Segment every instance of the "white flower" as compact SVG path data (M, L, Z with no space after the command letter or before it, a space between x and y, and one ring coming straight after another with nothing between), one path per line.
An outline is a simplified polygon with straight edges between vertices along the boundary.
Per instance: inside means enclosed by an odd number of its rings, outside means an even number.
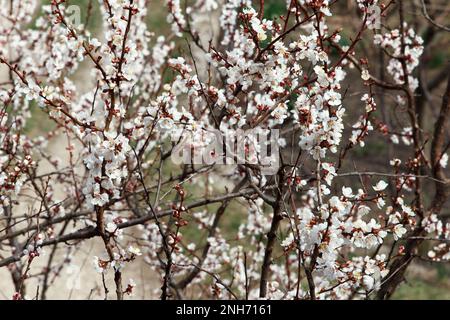
M118 47L122 46L123 41L123 37L119 34L115 34L113 37L113 44Z
M318 77L318 82L322 87L326 87L330 84L329 83L328 77L322 66L316 65L314 68L314 70Z
M324 178L328 185L332 186L331 185L333 179L336 175L336 170L334 166L330 163L322 163L322 168L326 171L326 175Z
M384 207L386 203L384 199L381 197L380 197L376 200L377 206L380 209Z
M386 189L388 185L385 181L381 180L374 186L373 185L373 189L378 192L382 191Z
M133 255L137 256L141 256L142 254L141 250L139 248L133 247L131 244L128 248L128 252L132 254Z
M341 103L341 94L331 90L332 91L327 91L324 96L325 100L327 100L329 105L335 106L339 106Z
M26 99L29 100L34 100L40 97L41 90L40 88L33 79L29 79L28 82L28 86L22 89L22 92L26 95Z
M397 240L401 238L407 231L402 224L396 224L394 227L393 231L394 239Z
M291 245L294 241L294 238L292 233L290 233L287 238L286 238L281 242L281 246L283 247L287 247Z
M439 165L443 168L446 168L448 163L448 158L449 158L447 153L444 153L439 161Z
M363 69L361 73L361 77L364 81L368 81L370 79L370 75L368 70L367 69Z
M95 256L93 258L93 263L95 270L99 273L104 273L109 267L109 263L106 261L100 259L99 257Z
M352 189L349 187L344 187L346 186L342 187L342 192L345 197L350 198L354 197Z
M94 39L91 39L89 43L95 48L99 47L101 46L101 42L96 38L92 38Z
M358 231L353 234L353 241L354 245L358 248L362 248L366 247L366 243L364 234L362 231Z
M279 120L278 123L283 123L283 120L287 118L288 116L288 108L286 104L287 103L280 103L275 109L272 113L272 115L275 119Z
M258 40L263 41L267 39L267 36L265 32L263 30L262 32L258 32L257 36Z
M391 134L390 140L395 144L399 144L399 139L398 135L393 134L392 136Z
M395 158L391 160L390 161L390 165L393 166L398 166L403 162L399 159Z
M358 210L358 214L361 216L363 216L369 213L370 212L370 208L368 206L362 205L360 206L359 206Z
M363 278L363 285L366 290L369 291L373 289L375 281L373 277L368 275L364 275Z
M117 225L113 222L108 222L106 225L105 230L110 233L114 233L117 229Z

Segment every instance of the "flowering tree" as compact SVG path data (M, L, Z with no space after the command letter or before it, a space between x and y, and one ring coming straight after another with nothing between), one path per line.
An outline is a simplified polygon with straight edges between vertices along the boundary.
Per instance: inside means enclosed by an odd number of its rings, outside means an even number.
M43 298L63 269L70 268L74 254L91 238L101 241L104 248L90 257L107 294L110 289L106 278L113 277L117 300L133 293L134 281L123 278L123 272L140 258L160 276L154 288L162 299L205 298L238 299L389 299L404 279L406 270L415 260L450 261L448 212L449 181L446 176L450 87L449 68L426 73L430 47L448 40L448 30L433 7L425 1L356 0L350 14L346 4L335 0L282 0L282 12L269 17L265 0L166 0L164 5L171 31L149 30L148 21L151 10L164 4L145 0L90 0L80 24L74 21L69 1L53 0L47 6L36 0L1 0L0 61L6 68L6 80L0 83L0 267L7 268L15 287L14 299ZM375 140L390 146L379 170L370 170L355 156ZM57 159L47 146L59 136L67 141L64 160ZM91 31L93 8L101 10L101 32ZM27 126L37 121L52 123L35 134ZM40 292L26 286L31 276L38 277ZM357 26L342 22L351 14ZM31 270L39 260L44 264L32 275ZM407 13L413 10L420 14L412 18Z

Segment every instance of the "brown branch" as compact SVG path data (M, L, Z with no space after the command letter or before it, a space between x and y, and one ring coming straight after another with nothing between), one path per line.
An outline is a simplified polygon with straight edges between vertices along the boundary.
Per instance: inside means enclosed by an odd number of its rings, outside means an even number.
M267 286L270 270L270 266L272 263L272 256L275 244L276 238L276 233L283 218L282 215L283 201L284 179L284 169L280 168L277 176L279 180L278 183L278 187L276 190L276 201L273 205L273 214L272 221L269 233L267 235L267 241L262 265L261 269L260 288L260 297L263 298L267 295Z

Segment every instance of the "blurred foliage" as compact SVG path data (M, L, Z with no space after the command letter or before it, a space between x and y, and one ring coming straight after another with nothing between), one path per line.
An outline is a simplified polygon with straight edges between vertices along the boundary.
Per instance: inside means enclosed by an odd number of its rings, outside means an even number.
M55 129L56 125L54 121L50 119L48 115L43 108L39 107L36 101L30 101L30 106L29 104L30 111L32 115L32 119L26 122L25 129L25 133L31 136L42 134L44 132L48 132Z
M287 10L286 9L286 3L285 1L275 0L270 0L265 3L264 10L264 17L268 19L273 19L285 14Z
M421 279L415 278L409 283L404 284L399 287L391 299L406 300L450 300L450 288L448 285L438 282L427 282Z
M432 56L428 62L428 67L432 69L440 68L441 67L445 65L446 61L447 58L448 60L448 55L445 54L447 53L440 51L439 51L432 55Z

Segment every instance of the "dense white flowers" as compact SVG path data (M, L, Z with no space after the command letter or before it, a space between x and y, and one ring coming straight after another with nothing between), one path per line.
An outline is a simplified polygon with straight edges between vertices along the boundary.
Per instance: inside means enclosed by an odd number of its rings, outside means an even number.
M387 69L397 83L401 84L405 83L406 77L408 78L408 82L411 89L413 92L418 86L418 80L412 76L413 70L418 66L420 57L423 51L423 41L421 37L415 34L413 29L407 27L405 22L404 29L404 46L402 49L402 38L398 29L395 29L388 33L375 35L374 39L374 43L384 49L389 50L392 56L387 67ZM405 64L407 69L403 71L403 66L399 59L404 54L409 62Z
M343 164L349 150L370 146L370 136L378 134L405 148L414 146L414 124L406 124L396 131L378 118L377 108L376 73L363 58L357 79L365 88L363 92L347 94L358 53L355 45L340 47L340 35L327 26L326 19L333 13L329 1L300 0L301 10L287 1L290 16L279 19L269 18L248 0L194 1L185 7L181 0L165 0L169 37L155 35L147 24L147 0L99 0L103 32L94 35L83 27L75 28L64 22L64 6L57 1L44 7L34 29L11 29L0 25L0 56L11 72L10 85L0 85L0 102L6 106L0 112L0 214L4 215L20 194L36 188L35 198L43 201L39 212L27 219L74 217L66 227L75 234L70 240L99 236L105 245L92 259L92 266L101 276L113 271L116 281L133 260L142 259L167 281L172 281L167 287L183 290L187 284L209 284L215 298L230 298L229 286L237 296L260 297L261 270L267 267L263 291L268 299L321 298L345 298L367 296L379 288L388 273L392 256L401 256L403 239L419 224L426 232L448 239L450 228L434 215L425 213L421 203L410 201L409 196L420 176L412 171L420 165L419 152L409 159L401 155L384 164L390 172L346 173L350 165ZM423 50L421 37L405 25L403 35L396 29L375 35L374 42L389 54L388 72L397 86L408 83L411 93L419 86L413 74ZM232 139L247 128L259 133L281 132L275 143L281 150L270 147L272 158L282 157L282 166L270 175L259 167L264 149L252 136L241 143L245 161L218 168L223 151L209 149L215 140L206 134L213 131ZM42 137L29 137L23 133L36 103L57 127ZM47 239L55 239L59 227L43 227L23 248L21 255L32 259L42 254ZM181 166L167 161L185 137L193 137L184 147L195 160L199 148L209 150L210 162L184 161ZM46 152L46 141L57 135L67 138L68 167ZM19 7L16 0L11 10L21 27L30 23L35 1L19 1L25 6ZM209 40L199 29L200 15L218 15L220 31ZM428 259L450 260L449 248L439 245L429 250ZM41 158L50 163L52 170L34 186ZM87 80L80 89L75 76L82 65L89 65ZM358 0L358 6L366 15L377 5L377 1ZM133 294L136 284L131 278L118 294ZM307 288L297 277L304 274L316 285ZM438 161L442 168L447 168L448 156L444 150ZM347 111L351 97L356 97L357 113ZM61 188L67 200L61 201L53 194ZM395 101L402 108L407 102L400 94ZM357 183L348 183L351 176L359 176ZM376 21L369 17L368 28L374 27ZM223 196L214 197L218 189L225 191ZM392 254L384 254L392 243ZM2 57L10 57L13 65Z

